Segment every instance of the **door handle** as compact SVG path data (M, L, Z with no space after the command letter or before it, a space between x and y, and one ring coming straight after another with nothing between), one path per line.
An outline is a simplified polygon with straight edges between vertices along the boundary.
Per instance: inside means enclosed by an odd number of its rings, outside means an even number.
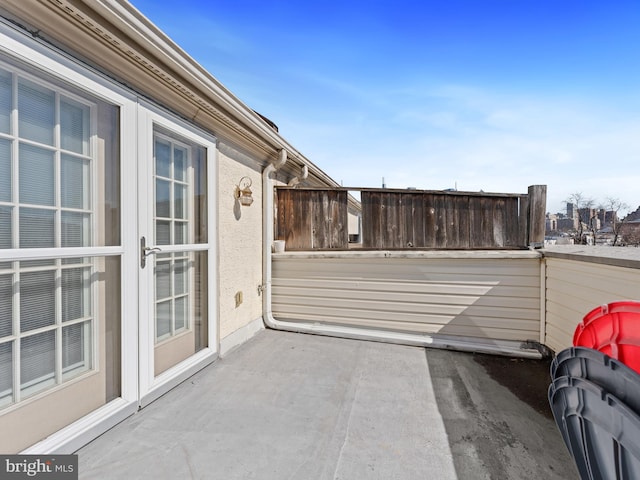
M146 268L146 258L150 255L162 251L160 247L150 247L146 246L146 239L143 235L140 240L140 264L141 268Z

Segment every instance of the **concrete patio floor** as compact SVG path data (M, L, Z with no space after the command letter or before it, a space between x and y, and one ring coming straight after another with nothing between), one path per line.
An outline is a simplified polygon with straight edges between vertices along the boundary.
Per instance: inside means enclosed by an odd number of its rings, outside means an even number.
M579 477L552 419L529 405L493 378L474 354L266 330L78 451L80 479L396 479L571 479ZM518 370L521 361L513 361L513 368Z

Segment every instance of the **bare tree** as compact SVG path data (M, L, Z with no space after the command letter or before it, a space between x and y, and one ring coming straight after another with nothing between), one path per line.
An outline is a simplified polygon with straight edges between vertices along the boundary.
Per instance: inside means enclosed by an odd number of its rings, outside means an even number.
M566 201L568 203L575 205L575 213L578 217L577 234L577 241L582 244L586 243L583 233L585 227L590 226L592 223L591 211L594 204L594 199L585 197L582 192L577 192L570 194ZM595 234L594 239L595 241Z
M632 224L624 224L621 233L622 242L627 245L632 245L637 247L640 246L640 229L636 228L630 228Z
M618 211L625 210L629 209L629 205L617 198L611 197L607 197L604 207L605 209L605 224L606 222L606 212L608 211L612 212L611 224L612 232L614 236L613 242L613 246L616 246L619 238L621 234L621 230L627 217L626 217L621 220L618 219Z

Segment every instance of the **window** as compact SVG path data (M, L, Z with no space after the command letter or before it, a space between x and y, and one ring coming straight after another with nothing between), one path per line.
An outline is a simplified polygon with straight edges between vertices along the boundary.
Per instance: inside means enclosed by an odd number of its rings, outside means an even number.
M117 152L117 108L53 83L47 83L9 66L0 64L0 408L4 408L96 369L96 331L100 309L98 299L104 297L104 277L115 278L109 270L118 270L117 263L90 253L90 247L119 244L119 160ZM33 259L14 260L1 254L3 249L27 250L40 249ZM64 256L59 254L61 247L66 249Z
M201 307L200 290L204 281L202 277L201 254L191 251L187 245L206 243L206 152L204 148L156 130L154 136L154 225L155 243L164 250L174 250L170 253L156 253L154 265L155 307L155 338L156 344L193 329L193 323ZM179 252L174 246L185 246Z
M193 243L193 211L189 201L193 185L192 150L190 146L168 136L156 132L154 139L154 224L156 245L180 245ZM164 254L157 254L155 264L155 294L156 342L164 340L190 329L191 295L193 281L191 265L193 261L189 252L176 252Z

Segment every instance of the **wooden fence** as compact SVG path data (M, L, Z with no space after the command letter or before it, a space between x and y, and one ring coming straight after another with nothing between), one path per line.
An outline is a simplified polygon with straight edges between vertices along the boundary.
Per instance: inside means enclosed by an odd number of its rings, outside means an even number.
M349 248L349 235L348 226L348 191L359 191L361 198L361 247L371 249L460 249L525 248L531 246L541 246L544 240L546 197L546 185L530 186L527 194L513 194L377 189L332 189L277 187L276 239L285 240L287 250L318 250L325 249L344 250Z

